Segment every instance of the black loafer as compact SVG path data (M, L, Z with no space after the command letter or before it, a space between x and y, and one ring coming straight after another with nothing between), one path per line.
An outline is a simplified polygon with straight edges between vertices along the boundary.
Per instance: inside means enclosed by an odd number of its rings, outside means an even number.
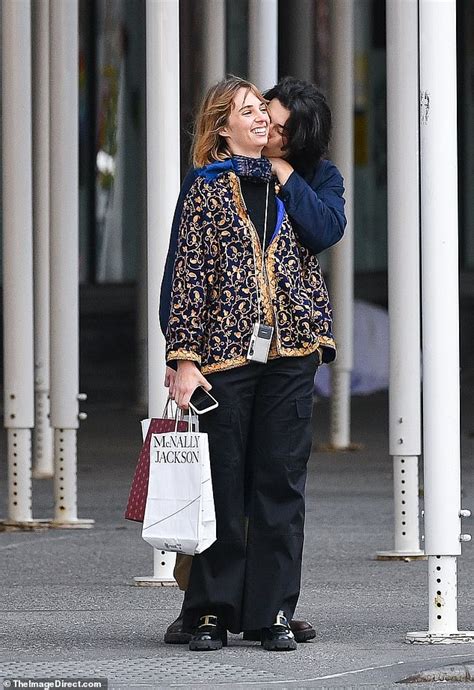
M179 617L169 625L165 633L164 638L164 642L168 644L188 644L192 637L192 631L184 628L183 621L183 617L182 612Z
M294 635L286 618L283 612L279 611L273 624L268 628L263 628L261 632L261 642L264 649L268 651L293 651L297 649L297 644Z
M216 616L210 614L201 617L200 622L193 635L189 643L189 649L192 651L215 651L227 646L227 630L221 627Z
M313 626L308 621L291 620L289 624L297 643L301 643L306 642L316 637L316 632ZM243 635L243 639L247 641L261 641L262 635L260 628L259 630L252 630L244 631Z

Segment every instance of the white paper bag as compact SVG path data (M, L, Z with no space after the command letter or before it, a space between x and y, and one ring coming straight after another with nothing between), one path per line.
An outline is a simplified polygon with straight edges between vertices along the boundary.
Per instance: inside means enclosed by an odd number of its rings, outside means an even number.
M188 432L175 432L152 435L150 449L150 469L148 493L142 532L143 539L157 549L194 555L201 553L216 541L216 525L207 435L194 430L190 423Z

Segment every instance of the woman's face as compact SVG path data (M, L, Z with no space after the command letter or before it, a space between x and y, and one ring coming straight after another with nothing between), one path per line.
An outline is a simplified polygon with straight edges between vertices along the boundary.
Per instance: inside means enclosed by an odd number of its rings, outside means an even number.
M242 87L236 94L227 124L219 133L226 138L228 148L233 155L242 155L250 157L260 157L262 148L267 144L270 120L267 110L267 105L258 98L252 91Z
M286 130L286 124L290 115L290 111L282 105L278 99L274 98L268 104L268 111L271 121L269 133L268 142L262 153L267 157L273 157L284 158L287 153L284 149L288 142Z

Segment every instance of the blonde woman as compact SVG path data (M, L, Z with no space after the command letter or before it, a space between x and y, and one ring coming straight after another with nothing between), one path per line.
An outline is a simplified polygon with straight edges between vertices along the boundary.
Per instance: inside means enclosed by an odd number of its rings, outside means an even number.
M269 651L292 650L297 647L289 624L299 596L304 520L304 494L307 462L310 454L313 380L318 364L334 360L335 348L331 330L331 312L327 292L315 255L300 242L279 199L270 161L260 155L268 140L270 121L265 100L255 86L234 76L209 89L197 120L193 159L198 174L184 200L179 229L166 338L167 364L178 368L169 393L184 411L196 386L212 389L220 407L201 417L201 430L208 432L217 520L217 542L201 555L194 557L183 607L184 625L194 631L189 646L191 650L215 650L227 644L227 631L259 630L263 647Z

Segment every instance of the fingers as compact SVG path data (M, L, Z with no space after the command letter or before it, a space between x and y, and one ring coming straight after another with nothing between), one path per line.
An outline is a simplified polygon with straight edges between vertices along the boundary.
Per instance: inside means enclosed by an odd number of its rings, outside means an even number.
M186 387L185 388L177 390L175 398L175 401L179 408L184 411L187 411L189 408L188 404L191 396L194 391L194 388L190 389Z
M194 391L198 386L202 386L206 390L210 390L212 387L199 370L196 365L190 366L187 363L183 365L178 365L178 373L172 372L176 375L170 375L169 390L170 396L176 403L181 410L186 411L189 409L189 401Z
M210 391L212 389L212 385L200 374L200 379L198 385L202 386L206 391Z
M175 387L176 371L170 367L166 367L165 377L165 381L164 385L169 388L169 397L174 400Z
M188 380L183 379L177 376L174 384L173 391L173 398L180 409L184 411L188 411L188 406L189 400L197 385Z
M175 400L176 394L176 389L174 380L172 380L171 382L170 380L169 393L169 397L173 400Z

